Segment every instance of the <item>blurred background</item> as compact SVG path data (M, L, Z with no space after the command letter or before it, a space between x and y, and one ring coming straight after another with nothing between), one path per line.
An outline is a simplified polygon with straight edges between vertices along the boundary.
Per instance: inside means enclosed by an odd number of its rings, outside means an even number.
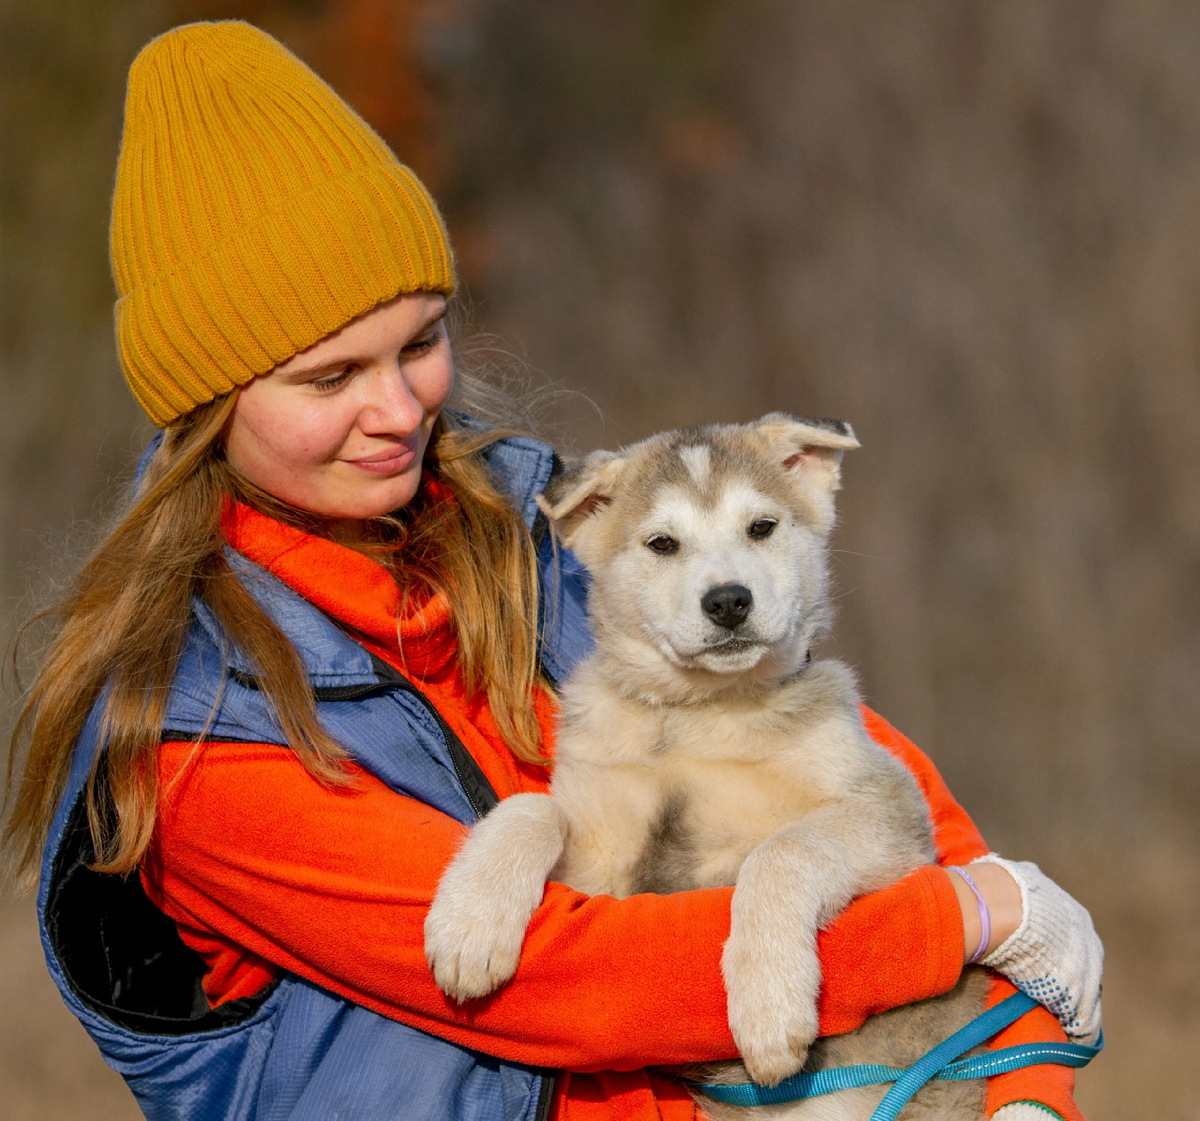
M148 37L191 18L245 17L279 36L348 98L434 190L449 220L475 322L526 363L534 379L572 392L554 399L550 426L565 450L618 445L667 426L752 418L772 408L852 420L864 447L847 458L835 563L840 609L835 650L859 669L869 701L929 752L995 848L1037 862L1090 907L1108 950L1104 997L1108 1051L1079 1077L1078 1100L1091 1120L1200 1118L1200 240L1200 4L1160 0L606 0L0 0L0 562L3 640L103 517L150 433L117 372L105 232L127 65ZM132 1099L61 1005L43 967L29 898L0 902L0 1102L10 1118L135 1118Z

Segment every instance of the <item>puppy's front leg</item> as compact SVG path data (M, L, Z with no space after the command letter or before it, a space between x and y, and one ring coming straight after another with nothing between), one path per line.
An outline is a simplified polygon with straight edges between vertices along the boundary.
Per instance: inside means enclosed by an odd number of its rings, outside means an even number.
M769 838L750 854L739 870L733 901L731 933L723 951L722 966L728 997L730 1028L752 1079L771 1086L799 1070L818 1031L817 1002L821 976L816 950L816 932L864 889L874 870L864 866L863 851L856 843L863 824L851 806L834 803L818 810Z
M468 839L443 876L425 924L425 956L440 989L459 1002L488 994L515 974L527 924L543 897L546 878L561 855L569 824L559 805L549 795L521 794L506 799L473 829Z

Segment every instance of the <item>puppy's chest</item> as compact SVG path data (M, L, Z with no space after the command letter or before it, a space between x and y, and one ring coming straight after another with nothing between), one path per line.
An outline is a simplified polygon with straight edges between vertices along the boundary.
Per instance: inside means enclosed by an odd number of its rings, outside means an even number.
M822 763L825 750L815 741L807 753L803 736L789 736L783 745L769 721L744 720L734 728L726 720L688 716L681 718L668 712L654 721L642 720L636 734L618 737L622 750L608 754L596 737L584 745L568 733L561 744L554 785L556 797L562 798L573 824L562 877L580 889L624 895L640 892L664 892L733 884L743 860L764 840L836 795L837 779Z

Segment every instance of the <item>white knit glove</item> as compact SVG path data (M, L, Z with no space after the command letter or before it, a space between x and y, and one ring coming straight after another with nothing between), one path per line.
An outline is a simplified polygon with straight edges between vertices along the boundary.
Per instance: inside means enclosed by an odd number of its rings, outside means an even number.
M1099 1038L1101 1022L1100 996L1104 951L1087 910L1045 875L1033 863L1008 861L992 853L972 863L994 863L1005 869L1017 883L1022 897L1023 918L1016 932L980 961L1005 976L1018 988L1055 1014L1069 1038L1092 1046ZM1017 1114L1002 1117L1001 1121L1024 1121ZM994 1117L1001 1119L1002 1109Z
M1058 1113L1048 1107L1038 1103L1022 1101L1011 1103L1002 1107L992 1115L991 1121L1063 1121Z

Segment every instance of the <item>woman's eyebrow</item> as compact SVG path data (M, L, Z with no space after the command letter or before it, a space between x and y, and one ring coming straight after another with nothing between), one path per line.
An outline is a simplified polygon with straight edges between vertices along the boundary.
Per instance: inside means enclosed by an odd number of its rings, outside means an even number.
M449 307L444 304L441 310L432 314L422 329L418 334L424 333L446 318L449 312Z
M285 376L290 379L299 379L321 373L331 369L349 364L358 360L355 355L349 355L327 359L310 365L286 371ZM428 332L446 317L449 309L445 307L428 317L424 325L413 333L412 338L416 338Z

